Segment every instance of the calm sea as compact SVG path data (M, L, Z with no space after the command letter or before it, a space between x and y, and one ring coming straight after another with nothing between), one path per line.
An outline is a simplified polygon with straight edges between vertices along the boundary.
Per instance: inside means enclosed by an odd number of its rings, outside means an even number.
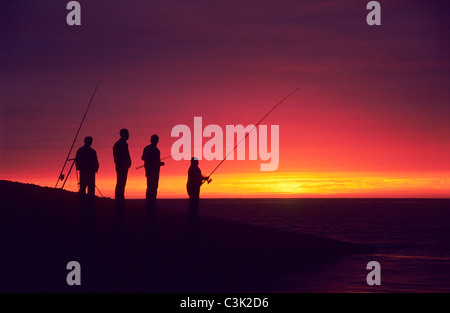
M342 257L323 264L312 272L299 269L300 274L285 278L280 289L273 292L450 292L450 199L203 199L200 211L202 215L220 218L312 235L368 245L376 248L375 254ZM369 261L378 261L381 266L381 286L367 286L366 277L370 271L365 268Z

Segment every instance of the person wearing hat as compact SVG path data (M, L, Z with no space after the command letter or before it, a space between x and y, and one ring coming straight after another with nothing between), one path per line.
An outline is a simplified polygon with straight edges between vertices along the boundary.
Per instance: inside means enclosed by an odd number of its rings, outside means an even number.
M212 181L207 177L203 176L200 169L198 165L200 163L196 157L191 157L191 164L188 171L187 191L189 196L189 207L191 212L194 213L198 210L199 200L200 188L204 181L208 181L209 184Z

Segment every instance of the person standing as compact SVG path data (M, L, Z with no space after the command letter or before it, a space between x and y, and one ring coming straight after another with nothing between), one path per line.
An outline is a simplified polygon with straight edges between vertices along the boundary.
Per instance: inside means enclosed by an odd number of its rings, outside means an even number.
M86 198L86 188L88 192L88 197L91 202L94 198L95 194L95 175L98 171L99 167L99 164L96 151L91 148L93 140L92 136L88 136L84 138L84 146L78 149L76 155L75 160L76 164L76 168L80 173L80 188L79 192L82 199Z
M145 172L146 170L147 183L146 198L148 206L155 206L156 202L157 191L159 182L160 167L166 164L160 160L160 152L157 146L159 139L158 135L155 134L151 136L151 144L145 147L143 151L142 159L144 162Z
M200 169L198 165L200 163L196 157L191 157L191 164L188 171L187 191L189 196L189 206L191 213L196 213L198 209L199 201L200 188L204 181L208 181L209 184L212 181L207 177L203 176Z
M129 131L126 129L121 129L119 135L120 133L120 139L114 144L113 149L113 153L115 165L117 176L117 181L115 191L115 199L119 201L123 201L124 199L125 188L127 180L128 171L132 163L129 151L128 146L127 140L129 139Z

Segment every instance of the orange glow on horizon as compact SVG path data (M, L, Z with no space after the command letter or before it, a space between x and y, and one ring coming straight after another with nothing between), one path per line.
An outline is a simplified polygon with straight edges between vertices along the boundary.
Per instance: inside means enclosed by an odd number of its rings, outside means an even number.
M318 172L302 173L262 173L232 174L223 174L212 176L213 182L202 187L201 198L310 198L317 197L321 198L364 197L388 198L392 197L409 198L425 197L432 198L445 198L450 197L450 173L421 172L417 173L343 173L339 172L323 173ZM158 193L158 198L187 198L185 176L161 175ZM146 182L145 177L133 177L127 181L126 198L131 199L141 199L145 197ZM104 196L114 198L115 177L97 179L97 185ZM54 187L54 181L34 179L30 180L23 179L22 182L34 183L43 186ZM77 185L75 179L69 179L65 189L73 191L77 191Z

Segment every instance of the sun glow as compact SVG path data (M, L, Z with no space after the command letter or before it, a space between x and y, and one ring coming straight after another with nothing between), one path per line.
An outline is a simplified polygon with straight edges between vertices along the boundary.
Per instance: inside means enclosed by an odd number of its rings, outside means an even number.
M335 172L325 173L321 172L299 173L269 173L259 172L255 173L222 174L212 175L213 183L203 185L201 193L202 198L246 198L319 197L450 197L450 173L445 172L415 173L355 173ZM158 198L187 198L185 176L161 175L158 192ZM146 182L145 177L133 177L129 178L126 189L126 198L145 198ZM97 180L97 186L104 196L114 198L115 177L102 177ZM53 187L54 181L41 180L37 179L22 179L22 181ZM76 192L77 188L76 181L69 181L65 188Z

